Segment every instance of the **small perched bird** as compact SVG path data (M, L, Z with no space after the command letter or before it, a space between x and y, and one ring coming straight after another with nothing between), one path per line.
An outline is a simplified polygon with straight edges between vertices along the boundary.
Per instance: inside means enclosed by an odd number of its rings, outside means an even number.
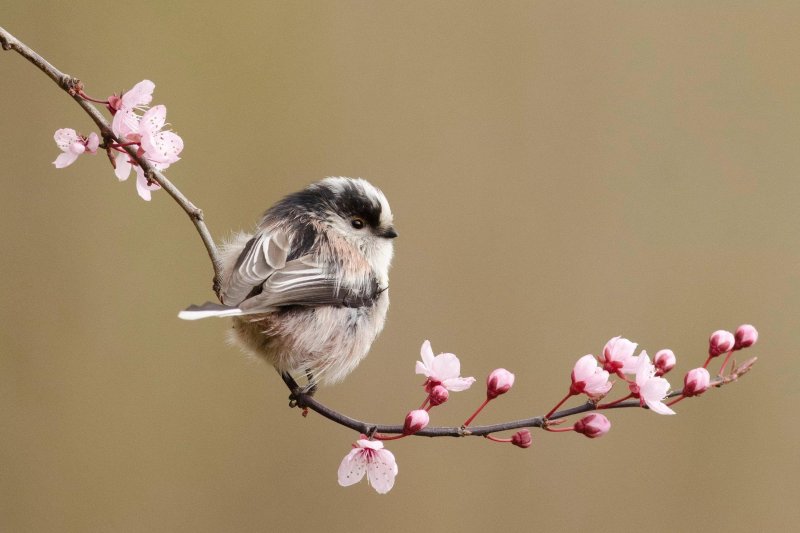
M305 373L312 388L318 383L332 384L340 381L358 365L383 327L389 303L388 272L393 254L393 239L397 236L390 207L384 194L365 180L331 176L286 197L266 211L253 234L240 233L221 248L222 279L220 297L223 305L211 303L190 307L178 314L181 319L191 320L209 317L234 317L230 338L249 353L263 357L283 374Z

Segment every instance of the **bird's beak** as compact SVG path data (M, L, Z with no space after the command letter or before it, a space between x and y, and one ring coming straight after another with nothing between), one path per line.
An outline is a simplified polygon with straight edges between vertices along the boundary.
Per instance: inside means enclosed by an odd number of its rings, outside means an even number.
M389 239L393 239L397 237L398 235L394 227L393 226L389 226L389 227L383 230L379 235L381 237Z

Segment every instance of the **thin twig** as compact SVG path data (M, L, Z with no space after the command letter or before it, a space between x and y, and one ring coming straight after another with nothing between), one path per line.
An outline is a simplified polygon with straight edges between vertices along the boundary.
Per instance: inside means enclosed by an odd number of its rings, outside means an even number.
M108 122L94 104L80 97L76 92L81 86L80 80L62 72L29 47L17 39L4 28L0 27L0 44L4 50L14 50L41 70L74 99L96 124L106 142L110 139L120 144L119 139L114 135ZM168 179L146 159L137 155L136 150L130 146L123 146L129 156L139 164L144 171L147 178L157 183L175 200L191 219L202 240L211 261L214 272L213 287L214 292L218 295L221 277L221 264L215 243L205 223L202 210L197 207Z

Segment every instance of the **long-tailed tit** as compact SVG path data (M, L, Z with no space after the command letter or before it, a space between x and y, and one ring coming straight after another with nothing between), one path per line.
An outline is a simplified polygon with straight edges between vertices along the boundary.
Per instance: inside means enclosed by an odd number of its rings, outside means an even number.
M249 353L263 357L282 373L304 372L309 376L310 385L338 383L358 365L383 327L389 303L388 272L393 254L393 240L397 235L388 201L381 191L363 179L334 177L325 179L286 197L266 211L253 234L240 233L221 248L222 281L220 295L223 305L211 303L190 307L179 314L180 318L190 320L211 317L234 317L230 338Z

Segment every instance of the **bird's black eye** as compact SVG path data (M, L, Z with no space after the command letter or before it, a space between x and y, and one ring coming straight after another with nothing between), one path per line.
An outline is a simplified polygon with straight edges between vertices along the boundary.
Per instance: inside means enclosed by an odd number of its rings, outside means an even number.
M351 220L351 224L353 228L357 229L361 229L365 227L365 222L363 219L356 217Z

